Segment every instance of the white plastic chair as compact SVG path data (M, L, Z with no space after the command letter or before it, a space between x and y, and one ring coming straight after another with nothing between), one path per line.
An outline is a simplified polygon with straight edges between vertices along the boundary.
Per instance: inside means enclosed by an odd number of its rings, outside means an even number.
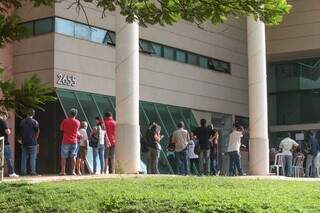
M298 156L294 158L293 163L292 170L294 178L295 177L300 177L304 176L304 170L303 166L304 160L305 157L302 155L298 155Z
M275 158L274 165L271 165L270 168L270 173L272 173L272 170L275 169L276 169L276 175L279 176L280 168L282 172L282 175L284 175L284 155L281 153L279 153L275 155Z

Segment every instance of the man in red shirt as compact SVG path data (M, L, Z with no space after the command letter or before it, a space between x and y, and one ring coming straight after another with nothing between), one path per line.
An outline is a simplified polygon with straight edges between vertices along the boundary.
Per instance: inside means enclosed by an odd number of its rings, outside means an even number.
M107 160L110 160L110 167L109 172L113 174L115 174L115 148L116 138L115 134L116 128L116 121L114 120L111 112L106 112L104 118L104 122L106 129L107 135L109 140L109 144L107 144L107 147L105 153L105 172L107 172L107 168L109 161Z
M76 119L77 113L78 113L77 109L72 108L69 114L69 118L64 119L61 124L59 129L63 132L63 136L61 148L61 170L60 175L66 175L65 168L66 164L66 160L69 156L71 158L72 174L73 175L75 175L75 168L77 152L77 145L78 138L80 135L78 129L79 131L80 125L80 121Z

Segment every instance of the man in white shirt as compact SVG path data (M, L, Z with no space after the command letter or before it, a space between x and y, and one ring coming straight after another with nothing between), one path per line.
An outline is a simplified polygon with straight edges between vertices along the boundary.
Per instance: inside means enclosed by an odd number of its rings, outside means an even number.
M284 138L280 143L279 148L282 149L282 153L284 154L284 162L285 176L290 177L291 177L292 173L292 151L293 147L298 147L299 145L299 144L288 136L289 137Z
M178 129L173 133L172 141L175 145L175 154L177 165L178 170L178 174L182 175L186 175L189 173L188 164L188 157L187 152L188 154L187 146L190 139L188 131L183 128L185 127L183 122L179 122L177 125Z
M227 151L229 156L229 175L231 176L235 176L236 174L236 168L237 168L239 175L243 175L243 174L240 161L240 153L241 139L243 136L243 128L241 127L237 127L237 128L233 130L229 137L229 142Z

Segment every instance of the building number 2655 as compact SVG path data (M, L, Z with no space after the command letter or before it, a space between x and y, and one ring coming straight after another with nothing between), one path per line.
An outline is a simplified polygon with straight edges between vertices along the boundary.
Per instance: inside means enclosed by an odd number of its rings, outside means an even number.
M57 84L62 85L74 87L76 84L76 77L73 75L63 74L59 73L58 75L57 73Z

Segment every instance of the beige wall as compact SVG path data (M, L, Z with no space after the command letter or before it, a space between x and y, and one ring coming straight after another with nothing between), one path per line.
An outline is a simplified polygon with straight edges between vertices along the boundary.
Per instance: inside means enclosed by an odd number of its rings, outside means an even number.
M306 57L319 56L320 52L320 0L289 0L288 2L293 5L293 9L289 15L285 16L283 23L279 26L275 27L269 27L267 30L267 52L270 60L278 60L299 58Z
M188 107L195 109L248 116L247 63L246 34L246 24L245 19L232 19L225 24L216 26L210 24L204 25L205 31L189 23L183 22L165 28L158 26L146 28L140 28L140 38L153 41L222 60L231 62L232 75L212 71L198 67L142 54L140 56L140 99L155 102ZM42 79L50 82L57 87L110 95L115 95L114 79L115 75L115 48L58 34L49 34L26 39L19 43L15 44L15 67L17 76L23 76L29 73L38 73ZM54 15L87 23L83 13L77 14L74 9L66 10L71 2L65 0L61 3L57 3L53 9L47 9L41 12L36 9L36 16L40 17L51 16L53 11ZM88 3L86 10L90 24L111 30L115 30L115 16L109 12L105 19L100 19L101 12ZM77 83L74 87L62 86L57 84L57 77L58 73L75 75ZM23 17L27 20L32 19L21 10Z

